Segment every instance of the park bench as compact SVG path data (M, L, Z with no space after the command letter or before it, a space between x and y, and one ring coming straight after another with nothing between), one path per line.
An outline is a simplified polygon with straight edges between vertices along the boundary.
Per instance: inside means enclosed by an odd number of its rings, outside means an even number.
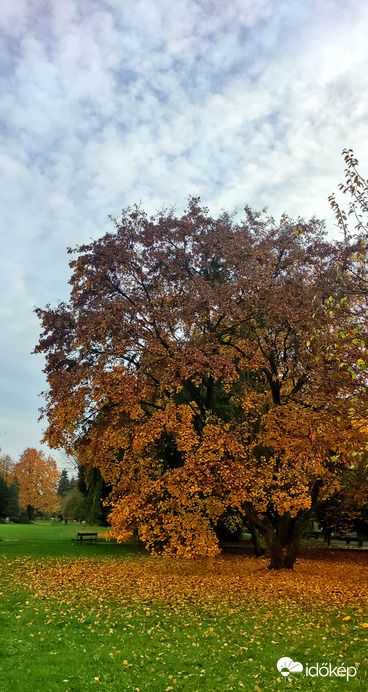
M331 537L336 540L346 541L346 545L347 545L351 544L349 543L355 541L358 543L359 547L363 547L363 543L365 539L366 540L365 536L361 535L356 532L351 532L347 534L342 534L334 533Z
M97 538L98 534L97 532L78 532L77 537L77 541L83 542L84 541L93 541L97 542Z
M359 547L363 547L364 542L368 540L367 536L364 535L359 532L355 531L350 532L346 534L344 533L332 532L324 531L321 529L315 529L310 532L303 537L309 538L318 539L323 537L323 541L330 545L332 540L340 541L344 541L347 546L352 542L356 542Z
M242 554L246 553L251 545L249 541L246 541L241 539L237 541L225 541L219 542L219 547L222 553L233 554Z

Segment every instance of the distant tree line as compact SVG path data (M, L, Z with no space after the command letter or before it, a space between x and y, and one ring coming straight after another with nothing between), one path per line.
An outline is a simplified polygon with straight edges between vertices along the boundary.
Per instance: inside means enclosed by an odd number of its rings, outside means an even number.
M69 477L68 472L65 468L59 473L54 459L33 448L27 448L20 456L18 463L14 462L8 454L0 454L0 521L8 520L15 523L23 523L42 518L46 519L52 517L69 520L80 521L85 521L90 524L106 524L108 509L103 503L108 494L106 485L98 469L88 469L82 466L78 472L78 478Z

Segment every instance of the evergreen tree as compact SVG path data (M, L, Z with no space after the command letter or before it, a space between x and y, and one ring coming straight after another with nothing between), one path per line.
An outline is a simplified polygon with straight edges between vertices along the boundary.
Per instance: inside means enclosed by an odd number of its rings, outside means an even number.
M14 478L11 483L8 484L8 497L7 510L7 514L11 519L19 516L20 512L19 499L19 486L17 480Z
M20 513L19 500L19 487L16 478L6 480L1 474L0 476L0 516L13 518L18 517Z
M69 480L67 470L64 468L61 473L59 481L57 490L57 494L63 497L71 490L71 481Z
M7 483L5 479L0 474L0 516L5 517L7 516L7 511L9 495L9 488Z

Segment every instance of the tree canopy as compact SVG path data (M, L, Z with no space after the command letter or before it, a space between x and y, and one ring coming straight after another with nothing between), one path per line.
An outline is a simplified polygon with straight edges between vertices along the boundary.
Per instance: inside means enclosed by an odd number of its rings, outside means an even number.
M59 476L55 460L51 457L46 457L44 453L33 448L27 448L21 455L19 461L14 467L14 473L17 479L19 486L19 501L22 507L27 509L28 519L33 519L35 512L53 512L59 509L60 503L57 493L57 488Z
M169 209L150 217L139 207L128 209L105 237L73 250L70 302L36 310L44 328L36 351L45 353L49 388L43 413L49 419L45 439L51 447L63 447L88 467L97 466L112 491L110 496L112 533L121 541L137 534L154 552L191 556L217 554L216 527L225 520L230 525L240 516L264 535L274 568L294 565L301 531L317 501L336 494L355 458L365 453L366 437L361 421L366 404L366 299L355 267L365 263L364 247L353 241L329 241L325 235L323 222L282 217L279 222L246 206L244 221L225 213L214 219L195 197L181 217Z

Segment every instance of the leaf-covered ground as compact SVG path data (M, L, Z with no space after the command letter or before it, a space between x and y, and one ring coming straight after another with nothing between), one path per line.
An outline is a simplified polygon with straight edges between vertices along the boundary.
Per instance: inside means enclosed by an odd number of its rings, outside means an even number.
M205 608L217 603L235 605L246 602L259 602L273 605L277 602L300 607L315 607L322 604L328 608L361 607L362 612L368 601L367 586L368 554L342 551L326 559L304 559L298 562L294 571L271 571L267 570L268 558L258 559L247 556L229 556L192 562L184 560L152 559L144 555L121 559L99 558L60 559L46 562L21 558L9 561L8 566L11 571L13 588L26 588L38 598L57 598L59 602L86 601L90 600L147 603L158 600L175 607L185 603L192 602Z
M0 692L25 689L29 692L144 691L162 692L171 690L221 692L244 689L254 692L274 692L288 688L298 690L368 690L368 666L367 553L355 551L314 553L298 562L294 572L269 572L266 560L245 556L229 556L195 562L153 559L144 554L119 556L95 555L93 546L90 553L83 549L83 555L58 558L11 557L5 549L0 558L1 622L3 644ZM346 679L313 679L300 675L285 679L280 677L275 664L283 655L313 666L316 661L357 666L357 675L347 683Z

